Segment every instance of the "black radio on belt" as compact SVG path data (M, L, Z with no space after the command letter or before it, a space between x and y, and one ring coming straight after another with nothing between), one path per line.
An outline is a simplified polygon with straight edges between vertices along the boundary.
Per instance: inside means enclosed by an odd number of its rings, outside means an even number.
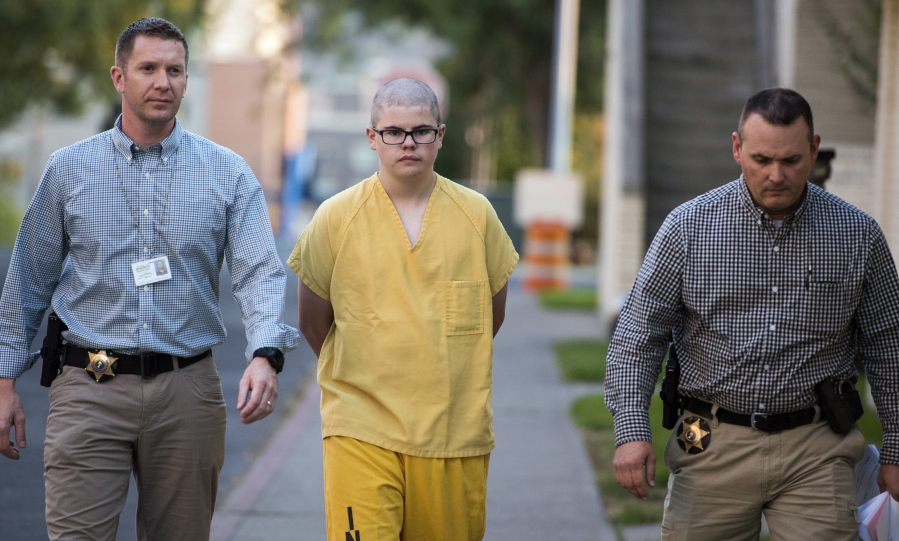
M65 346L62 332L68 329L67 325L59 318L55 312L51 312L48 317L47 333L44 339L40 353L43 360L40 384L46 387L50 387L53 381L61 371L61 366L62 358L65 352Z
M854 424L862 416L863 408L859 394L851 381L834 378L829 378L816 385L815 391L822 414L827 420L833 431L839 434L844 434L850 431Z

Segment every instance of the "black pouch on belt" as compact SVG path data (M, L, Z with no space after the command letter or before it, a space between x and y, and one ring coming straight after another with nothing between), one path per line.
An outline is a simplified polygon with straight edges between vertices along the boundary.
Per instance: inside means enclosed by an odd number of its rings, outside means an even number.
M851 381L834 378L829 378L816 385L815 391L822 414L827 420L833 431L839 434L847 433L864 412L859 394Z

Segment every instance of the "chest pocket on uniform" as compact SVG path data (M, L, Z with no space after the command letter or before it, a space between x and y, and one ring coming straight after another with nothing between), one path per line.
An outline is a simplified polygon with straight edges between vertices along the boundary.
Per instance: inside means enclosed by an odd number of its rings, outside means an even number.
M857 307L860 289L860 281L851 277L845 270L834 265L826 266L822 265L806 272L803 278L803 285L798 288L800 295L798 308L793 315L796 319L798 327L815 334L831 334L843 331L850 322Z
M486 281L450 281L445 283L446 307L445 317L446 335L451 336L456 335L479 334L484 333L484 304Z

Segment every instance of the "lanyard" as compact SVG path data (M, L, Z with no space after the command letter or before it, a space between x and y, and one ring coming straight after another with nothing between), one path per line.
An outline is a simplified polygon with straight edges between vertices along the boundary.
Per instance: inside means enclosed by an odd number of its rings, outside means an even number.
M160 236L159 232L161 228L161 224L165 217L172 183L174 178L176 167L175 162L178 150L169 160L163 161L161 157L161 149L160 152L160 160L163 165L170 165L166 162L171 161L169 179L166 187L164 200L161 212L158 218L154 215L153 220L153 231L154 235L152 244L145 240L140 226L138 213L129 197L120 168L118 158L119 153L115 153L114 163L116 171L116 175L134 225L138 232L141 244L143 245L142 255L151 258L155 250L156 241ZM150 156L143 157L145 167ZM144 213L145 217L149 215L149 209L145 209ZM149 178L149 172L144 172L145 178ZM138 145L133 145L132 151Z

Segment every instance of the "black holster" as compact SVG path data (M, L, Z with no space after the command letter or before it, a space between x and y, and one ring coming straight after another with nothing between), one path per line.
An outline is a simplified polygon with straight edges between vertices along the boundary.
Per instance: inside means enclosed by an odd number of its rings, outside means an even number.
M679 360L673 342L669 347L669 352L660 392L660 397L663 403L663 416L662 423L663 427L669 430L674 428L682 412L682 398L678 390L680 374Z
M40 351L43 362L40 384L46 387L50 387L53 381L61 371L62 359L65 352L65 343L62 334L63 331L68 329L65 323L59 318L55 312L51 312L48 317L47 333L44 338L42 347Z
M822 416L826 418L832 430L839 434L844 434L850 431L853 426L863 413L863 408L859 394L852 381L829 378L816 385L815 391Z

